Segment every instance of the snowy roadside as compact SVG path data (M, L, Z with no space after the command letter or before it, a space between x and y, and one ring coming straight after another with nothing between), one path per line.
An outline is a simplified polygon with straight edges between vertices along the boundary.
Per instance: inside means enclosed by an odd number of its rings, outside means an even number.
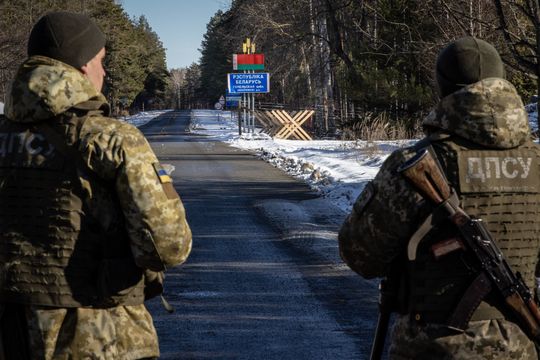
M321 197L303 201L290 201L282 199L260 201L253 206L282 234L282 239L299 252L309 256L315 256L326 259L336 271L350 271L340 259L336 244L337 232L357 195L362 189L365 183L376 174L381 163L391 151L402 144L392 143L371 144L363 142L317 141L306 142L283 140L275 140L264 134L252 134L238 135L238 126L233 113L210 110L194 110L191 115L192 121L190 127L191 132L208 136L216 140L225 142L234 147L252 152L266 161L309 184ZM149 112L123 119L140 127L163 112Z
M216 111L197 110L192 112L191 131L229 144L234 147L254 153L262 159L293 176L306 182L320 197L302 201L290 201L282 199L263 200L255 204L257 211L282 234L282 240L287 242L289 247L306 256L314 256L325 260L336 274L350 275L350 271L340 258L336 242L338 230L366 182L375 176L381 164L391 151L408 142L399 142L372 144L363 142L319 140L315 141L276 140L263 133L238 135L238 126L235 114L228 112L220 112L218 117ZM375 294L377 283L366 281L366 288Z
M345 212L349 212L354 201L367 182L375 176L386 157L394 150L414 142L410 140L378 142L323 140L306 141L273 139L267 135L260 132L238 135L238 125L234 113L224 111L217 117L218 111L208 110L194 110L192 114L191 132L206 135L229 144L234 147L254 152L262 159L285 171L289 174L304 181L323 198Z
M411 145L416 140L384 141L350 141L322 140L306 141L273 139L258 129L253 133L238 135L238 126L236 113L228 111L204 110L192 110L191 132L206 135L214 139L225 142L234 147L250 151L254 153L262 159L281 169L291 175L304 181L324 199L347 214L352 207L354 201L363 189L366 183L376 175L381 165L391 152L401 147ZM153 111L139 114L125 119L138 127L164 112ZM535 104L526 106L532 130L537 130L537 113Z
M138 127L145 125L153 119L167 112L169 112L172 110L158 110L156 111L146 111L138 113L134 115L124 117L120 117L120 120L126 121L135 126Z
M192 111L191 132L206 135L235 147L253 152L262 159L285 171L289 174L306 182L320 197L314 199L301 201L289 201L282 199L267 200L257 203L255 207L281 234L282 240L287 242L288 246L304 256L322 258L337 276L355 276L340 258L337 243L337 233L356 198L367 182L375 176L386 157L395 149L410 144L411 140L384 142L346 141L325 140L303 141L273 139L265 134L259 133L238 135L238 124L234 114L223 112L217 117L215 111ZM366 295L375 298L378 285L377 281L364 280Z
M274 139L262 133L238 135L238 124L234 113L209 110L192 110L190 132L208 136L216 140L225 142L235 147L253 152L262 159L305 182L321 196L315 199L297 202L280 199L268 200L256 204L257 210L264 216L281 232L283 240L301 253L326 259L336 271L349 271L340 258L336 244L337 232L346 215L350 212L353 203L368 181L376 175L380 167L389 154L396 149L412 144L416 140L386 141L369 142L363 141L346 141L326 140L304 141ZM151 113L140 115L137 121L141 124L162 113ZM376 293L377 282L366 280L366 288ZM530 122L535 122L536 116L535 109L529 109Z

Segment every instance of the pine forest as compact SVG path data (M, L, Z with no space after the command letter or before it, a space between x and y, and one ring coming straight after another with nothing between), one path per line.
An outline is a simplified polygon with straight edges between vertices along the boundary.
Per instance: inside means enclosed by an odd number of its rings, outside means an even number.
M320 137L355 139L386 139L418 136L420 121L439 99L434 78L434 67L438 52L451 40L470 34L494 44L506 65L507 78L516 86L525 103L536 101L539 85L540 13L539 0L232 0L227 11L218 11L209 21L200 47L201 57L185 68L167 69L164 46L145 17L131 19L122 8L121 2L110 0L0 0L0 102L5 95L9 82L18 66L26 58L26 40L33 23L47 11L59 9L86 13L96 20L108 37L106 62L107 76L104 92L117 115L149 109L189 108L210 108L227 90L227 73L232 72L232 54L242 53L242 44L247 37L256 44L256 52L265 54L265 71L271 73L271 93L257 95L255 101L258 108L312 109L316 111L312 130Z

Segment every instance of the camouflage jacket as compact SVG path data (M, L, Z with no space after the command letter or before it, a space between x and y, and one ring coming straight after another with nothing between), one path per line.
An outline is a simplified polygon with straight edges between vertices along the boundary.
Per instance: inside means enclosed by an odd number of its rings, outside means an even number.
M403 253L409 239L430 210L426 208L423 200L411 186L396 172L398 167L415 154L416 148L405 148L394 152L386 159L374 180L368 183L354 204L353 209L340 230L339 236L340 254L347 264L355 271L367 278L387 276L391 263ZM468 86L444 98L422 123L427 133L434 138L452 134L488 149L508 149L523 144L531 138L527 115L514 87L504 79L490 78Z
M142 133L132 125L104 116L91 116L84 123L77 142L85 163L102 179L113 180L131 241L131 249L137 263L140 267L157 271L182 263L187 257L191 249L191 233L185 217L185 213L182 203L178 198L171 200L164 189L153 165L158 162L156 157ZM45 57L34 56L22 65L14 82L5 106L5 115L11 121L22 123L36 123L56 116L81 103L94 102L94 106L102 109L108 114L108 106L105 99L79 71L62 63ZM91 184L85 179L81 179L96 210L94 213L107 228L106 222L113 218L105 204L100 204L100 199L94 197Z
M89 212L86 216L99 223L102 229L113 228L121 223L129 240L128 254L141 269L159 271L184 262L191 250L191 232L186 220L184 207L169 181L163 181L163 175L159 173L158 160L141 132L129 124L107 117L109 107L105 99L78 70L58 61L35 55L20 66L5 105L5 115L8 121L29 126L45 121L51 122L74 109L81 110L100 110L90 112L74 138L66 140L79 151L83 162L93 174L89 177L81 175L80 180ZM131 306L119 306L108 309L69 310L40 308L32 305L26 312L29 324L38 324L30 332L31 337L37 336L51 341L40 345L46 348L33 349L36 354L53 353L61 357L72 353L76 359L94 351L96 347L110 351L115 356L106 358L138 358L158 355L157 338L149 315L143 304ZM62 332L71 331L84 337L87 331L94 332L97 325L89 323L89 319L102 317L105 337L116 333L117 338L107 339L98 335L90 341L59 342L58 339L70 339L70 334ZM50 328L42 327L46 324L70 323L70 327L56 326ZM109 190L101 186L96 178L113 185ZM94 311L93 316L80 316L83 311ZM32 333L37 329L41 330L41 335ZM130 326L123 329L122 324Z
M432 209L397 171L398 167L416 153L416 147L394 151L386 160L374 180L366 184L339 232L340 253L345 262L355 271L367 278L388 276L395 271L404 277L410 265L405 262L408 241ZM527 115L514 87L504 79L490 78L468 86L442 99L436 107L423 122L429 137L422 142L448 144L447 149L457 142L463 147L480 151L506 152L524 146L539 148L530 142L530 132ZM418 350L417 355L421 353L418 343L430 344L432 351L435 345L427 339L437 337L442 331L436 330L424 334L426 329L418 328L416 323L408 323L398 328L393 349L394 356L407 347ZM505 347L497 345L506 330L500 330L489 340L487 346L496 345L504 359ZM523 339L528 339L518 330L521 343L518 347L514 341L506 349L524 347ZM499 328L516 329L514 325L501 318ZM449 347L442 346L441 358L452 358ZM476 349L474 338L469 339L473 344L463 344L464 349ZM482 208L465 208L472 215L477 215ZM446 174L451 180L459 177L454 170ZM410 334L415 331L423 336L421 340L412 338ZM470 321L470 329L481 327L478 321ZM460 342L450 335L443 343ZM534 240L534 254L538 254L538 239ZM401 310L406 311L411 305L406 303ZM513 260L518 264L520 259L517 255ZM507 227L504 219L500 227ZM448 269L456 269L449 262ZM493 325L486 319L485 324ZM403 284L410 283L408 278Z

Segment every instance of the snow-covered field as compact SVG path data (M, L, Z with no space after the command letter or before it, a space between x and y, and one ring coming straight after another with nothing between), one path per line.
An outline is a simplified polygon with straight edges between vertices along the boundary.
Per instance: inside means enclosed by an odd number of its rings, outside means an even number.
M192 110L192 117L191 132L207 135L217 140L223 141L234 147L251 151L266 161L307 183L323 197L344 211L349 212L354 201L369 180L375 176L383 162L393 150L412 144L416 140L384 141L375 142L324 140L305 141L273 139L257 129L255 133L246 133L239 135L237 119L235 113L225 111L205 110ZM147 112L126 119L138 126L149 121L163 112ZM532 129L537 129L536 123L537 115L535 106L527 106Z

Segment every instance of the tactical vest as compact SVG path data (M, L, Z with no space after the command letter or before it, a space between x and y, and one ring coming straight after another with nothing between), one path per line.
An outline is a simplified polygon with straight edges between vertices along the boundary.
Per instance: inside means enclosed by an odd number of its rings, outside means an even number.
M0 302L11 302L60 307L107 307L122 304L130 306L144 302L142 270L136 266L131 254L128 237L122 222L105 229L92 215L95 194L107 194L102 201L109 201L112 208L106 210L120 212L111 184L107 184L83 164L82 157L77 149L80 130L86 118L94 113L75 109L43 125L16 123L4 119L0 120L0 265Z
M540 148L531 141L510 150L488 150L458 137L452 137L442 141L432 142L433 148L449 181L459 195L461 206L471 216L480 218L484 221L514 272L520 272L529 288L535 290L535 267L538 261L538 253L540 246ZM416 321L444 324L477 274L470 266L471 262L466 253L460 250L454 251L437 259L433 254L433 245L457 236L457 230L447 221L441 221L418 246L416 261L409 262L408 277L407 311ZM472 320L480 320L502 318L511 319L499 295L492 292L482 302L473 315Z

